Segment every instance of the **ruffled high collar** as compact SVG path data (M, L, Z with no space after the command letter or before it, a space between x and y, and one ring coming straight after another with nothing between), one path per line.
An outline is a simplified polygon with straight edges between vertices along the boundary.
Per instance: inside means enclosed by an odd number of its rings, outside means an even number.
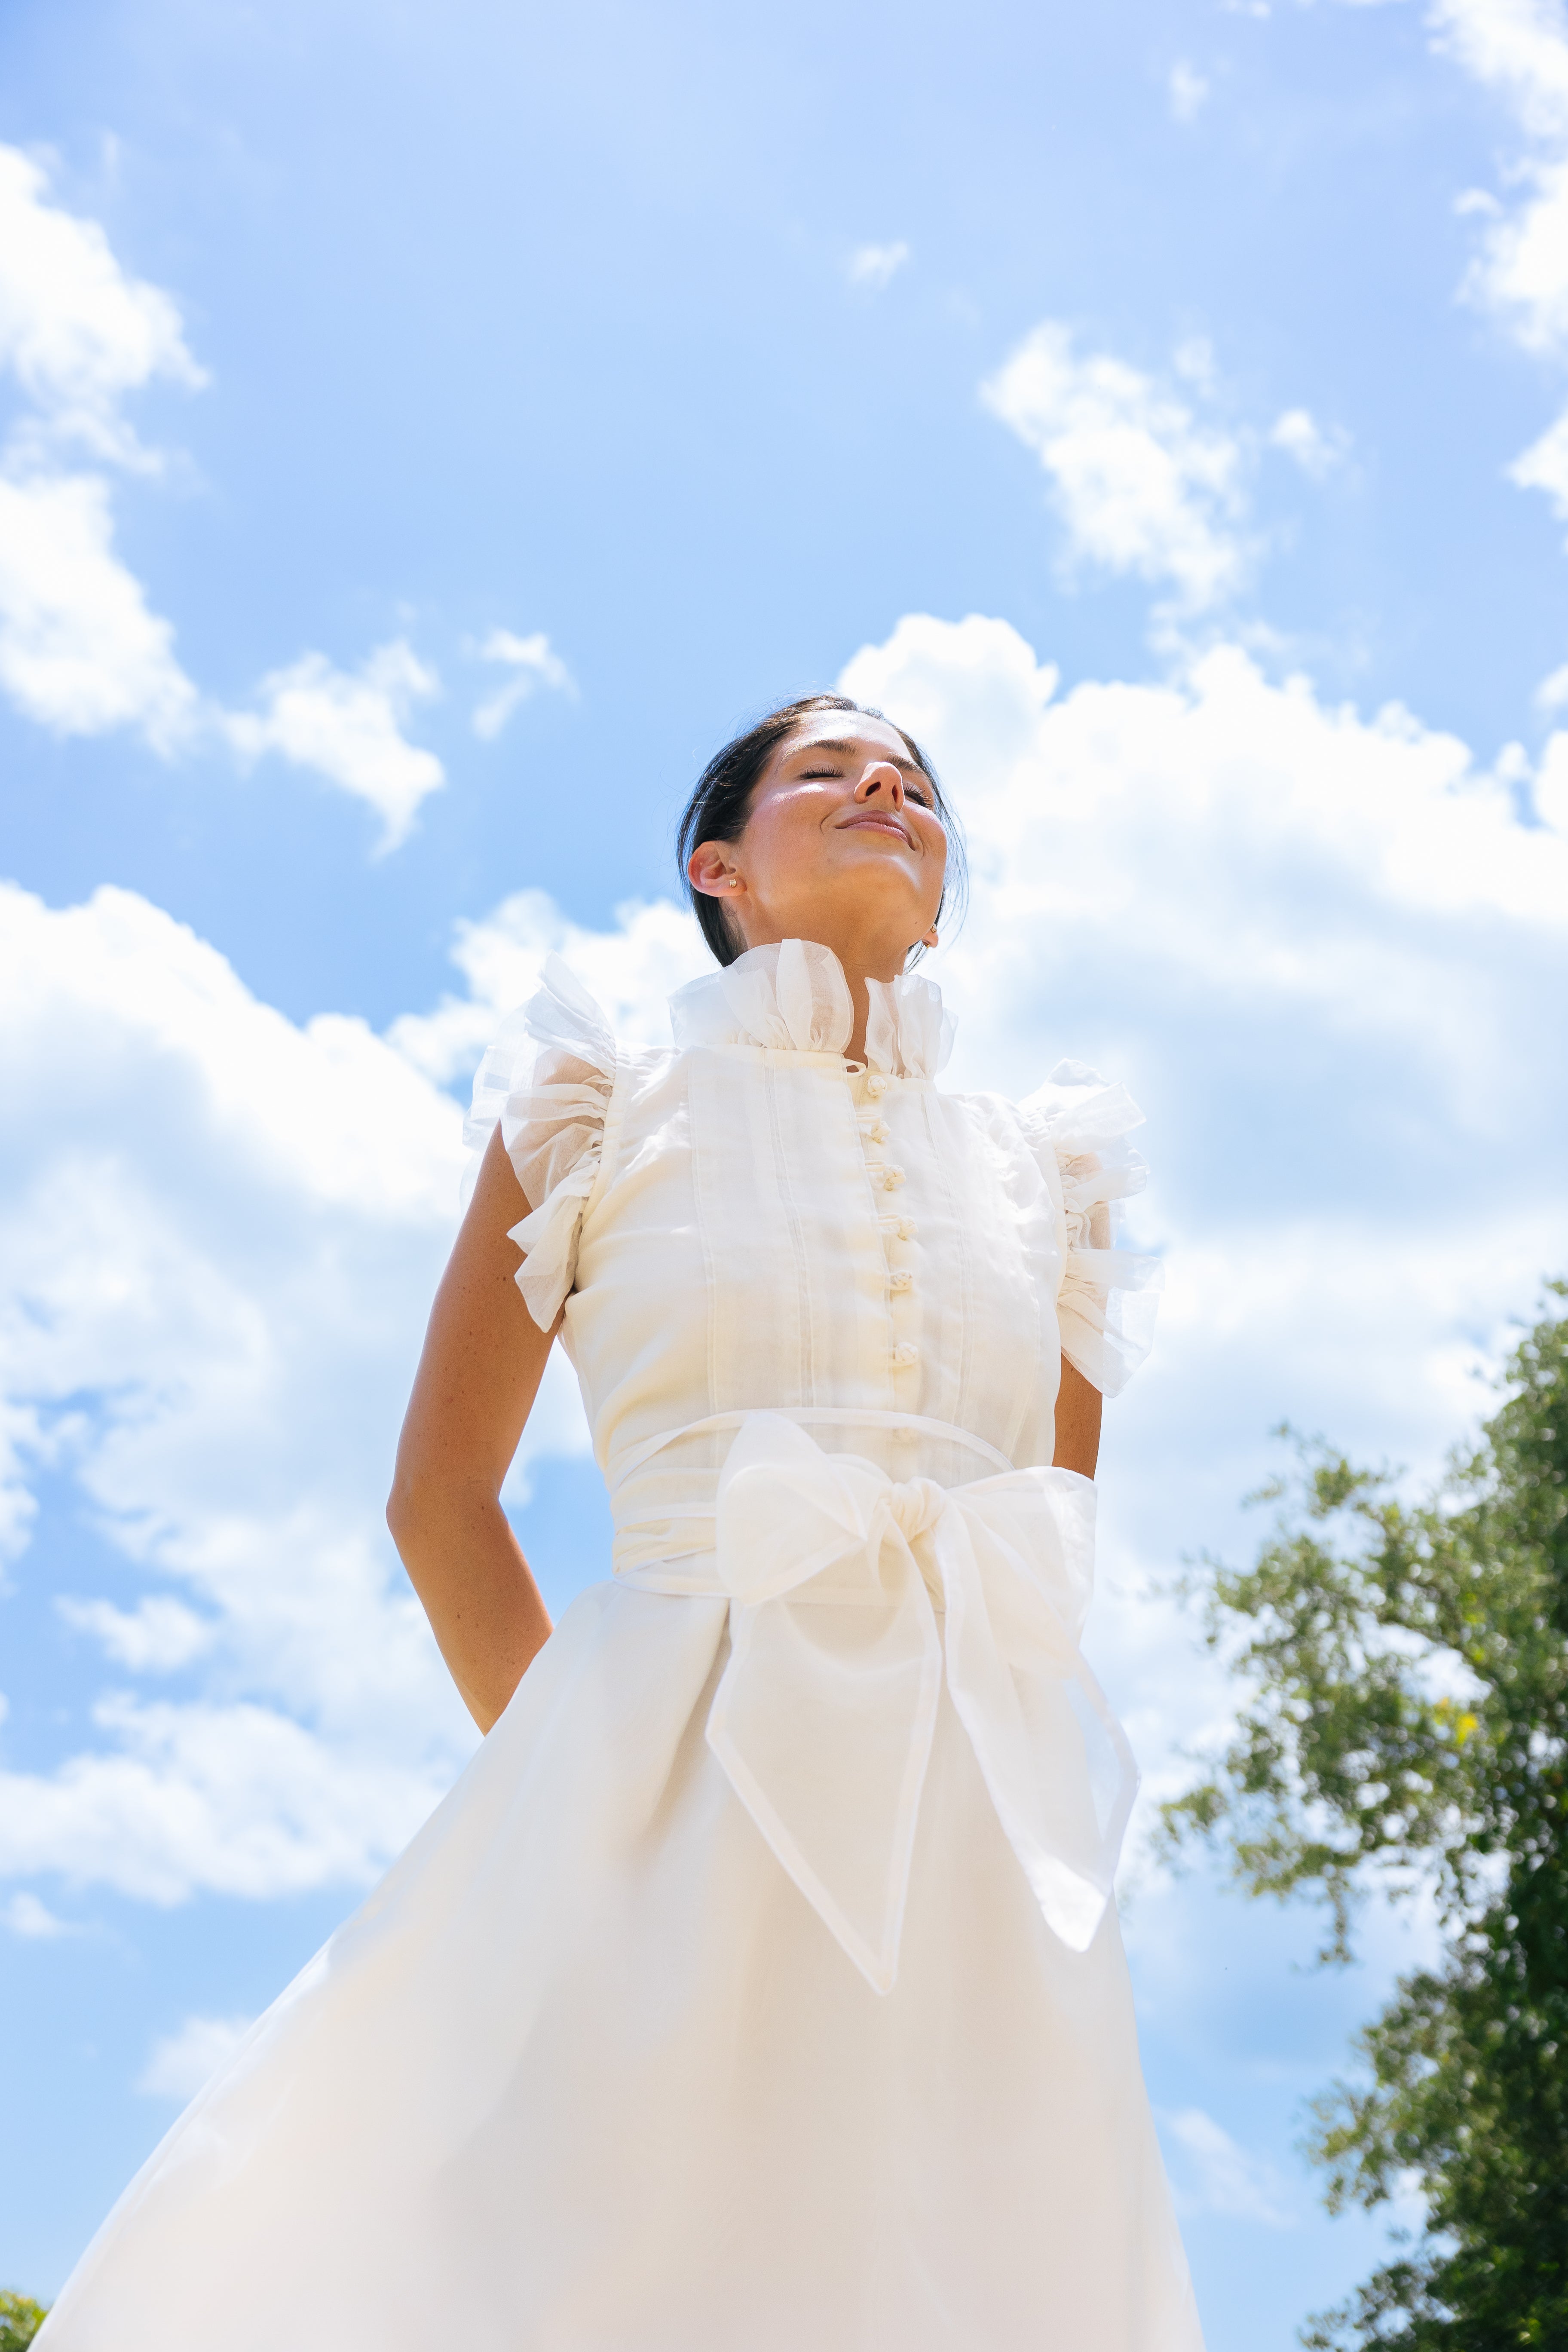
M831 950L815 941L793 940L748 950L731 964L684 986L668 1000L677 1046L736 1045L825 1055L842 1055L853 1029L853 1004L843 968ZM868 1067L879 1073L920 1078L933 1078L952 1052L952 1026L935 984L913 975L887 982L870 980L866 1055Z

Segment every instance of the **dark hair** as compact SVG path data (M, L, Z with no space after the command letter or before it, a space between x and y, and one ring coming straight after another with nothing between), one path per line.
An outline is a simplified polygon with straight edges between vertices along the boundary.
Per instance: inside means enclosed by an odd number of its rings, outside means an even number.
M686 868L691 854L706 840L738 841L749 816L752 795L774 751L806 716L825 709L849 712L891 724L881 711L839 694L809 695L772 709L721 749L708 762L682 814L676 841L683 885L710 949L721 965L731 964L743 950L721 900L693 890ZM967 866L962 833L942 792L932 764L908 732L894 729L931 784L934 806L948 835L950 856L938 918L952 898L959 915L967 898Z

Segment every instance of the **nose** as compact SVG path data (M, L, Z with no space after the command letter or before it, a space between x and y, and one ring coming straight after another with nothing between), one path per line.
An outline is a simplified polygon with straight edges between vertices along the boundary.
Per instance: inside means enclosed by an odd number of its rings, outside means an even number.
M854 791L857 803L867 803L884 795L894 811L903 808L906 795L903 779L898 767L890 761L879 761L868 766Z

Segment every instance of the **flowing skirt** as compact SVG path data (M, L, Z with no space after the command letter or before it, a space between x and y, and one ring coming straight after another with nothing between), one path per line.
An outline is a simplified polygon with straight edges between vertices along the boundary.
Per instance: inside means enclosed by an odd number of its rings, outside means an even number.
M944 1691L920 1817L897 1984L879 1996L779 1865L704 1741L709 1703L728 1654L726 1602L606 1586L578 1597L456 1787L356 1915L329 1941L174 2126L109 2218L44 2326L38 2352L1201 2352L1201 2335L1140 2070L1128 1977L1113 1908L1086 1953L1073 1954L1044 1923Z

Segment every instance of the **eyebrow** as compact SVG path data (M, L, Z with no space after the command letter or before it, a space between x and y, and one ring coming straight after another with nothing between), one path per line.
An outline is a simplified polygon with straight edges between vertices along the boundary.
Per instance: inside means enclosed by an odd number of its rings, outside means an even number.
M862 751L866 746L858 739L816 739L794 748L802 753L815 753L830 752L851 756ZM898 759L893 761L904 775L917 777L929 785L932 782L929 773L915 761L908 759Z

